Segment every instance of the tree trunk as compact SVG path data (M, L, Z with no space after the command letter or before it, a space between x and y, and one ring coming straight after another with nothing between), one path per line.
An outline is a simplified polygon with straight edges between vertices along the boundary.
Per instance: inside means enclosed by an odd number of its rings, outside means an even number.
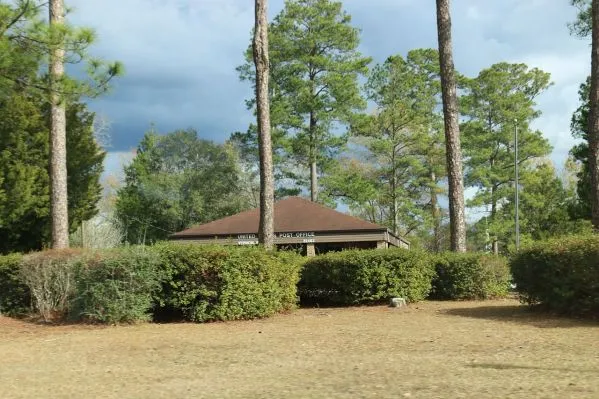
M310 179L311 183L310 187L311 199L312 202L316 202L318 198L318 179L316 157L316 142L315 144L316 126L317 122L314 114L311 110L310 114L309 129L311 150L310 148Z
M462 169L462 160L460 138L455 74L452 51L451 30L451 22L449 6L449 0L436 0L437 10L437 22L439 51L445 131L448 184L449 207L451 238L451 251L466 252L466 231L464 205L464 191Z
M431 170L430 174L430 178L432 183L430 192L431 200L431 210L433 222L433 252L440 252L441 246L441 240L440 236L441 230L441 224L440 211L438 205L438 201L436 189L437 182L437 178L435 172Z
M497 202L495 198L495 193L496 189L494 184L491 188L491 224L494 228L495 227L494 223L496 219L497 207ZM498 237L494 234L492 238L492 250L493 254L498 255L499 255Z
M269 100L269 69L267 0L255 0L255 29L253 41L253 54L256 71L256 90L257 120L259 140L260 174L260 207L259 242L268 250L272 250L274 246L274 184Z
M68 248L69 244L67 176L66 131L66 114L64 102L59 92L59 82L64 74L64 62L65 50L57 45L51 52L49 71L51 93L50 98L51 111L50 122L50 165L51 199L52 239L52 248L57 249ZM65 13L63 0L49 0L49 21L52 26L64 24Z
M399 220L398 209L397 186L397 180L395 156L395 148L394 146L392 157L392 163L391 188L392 192L391 193L391 197L392 201L391 206L392 224L393 232L397 237L399 234Z
M595 230L599 232L599 0L593 0L592 5L592 43L591 66L590 108L589 117L588 139L589 147L589 166L591 185L590 195L592 215L592 223Z

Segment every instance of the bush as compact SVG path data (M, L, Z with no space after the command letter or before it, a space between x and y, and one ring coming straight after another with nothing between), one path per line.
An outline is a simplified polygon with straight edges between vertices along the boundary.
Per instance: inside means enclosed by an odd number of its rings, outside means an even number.
M511 264L511 270L521 301L530 305L541 304L549 310L574 315L599 315L599 236L573 236L553 239L548 241L536 243L523 249L512 257Z
M289 253L270 253L259 248L189 245L174 243L160 243L153 248L158 253L165 277L159 302L161 307L180 312L188 320L200 322L218 320L250 319L269 316L275 313L292 309L297 304L296 287L299 276L300 263L296 255Z
M300 295L303 301L319 301L327 303L343 305L364 304L376 303L387 300L392 297L402 297L411 302L419 301L425 299L431 288L431 282L434 272L433 268L428 256L424 252L402 249L390 249L386 250L354 250L327 254L310 259L305 263L299 288Z
M431 298L438 299L460 300L473 299L484 299L504 297L509 293L510 277L508 262L506 258L480 253L449 253L440 254L432 257L435 267L436 274L432 284Z
M20 268L20 278L29 289L34 307L46 321L63 318L68 313L70 301L74 293L74 267L79 258L83 255L83 251L71 250L50 250L24 256Z
M155 253L146 249L133 247L115 250L109 250L94 252L82 257L77 264L75 273L76 287L76 294L73 300L70 314L73 319L105 323L128 323L151 320L151 311L153 304L153 296L160 288L161 276L158 270L158 262Z
M19 271L22 255L18 254L10 254L12 255L0 256L0 315L17 316L26 314L30 310L31 304L31 296L28 286L23 283Z

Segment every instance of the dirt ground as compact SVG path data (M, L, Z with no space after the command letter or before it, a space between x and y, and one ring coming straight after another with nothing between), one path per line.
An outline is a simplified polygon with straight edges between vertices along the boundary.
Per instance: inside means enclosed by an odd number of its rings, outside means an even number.
M0 317L0 398L381 398L599 398L599 324L533 314L513 300L487 302L429 302L411 305L401 310L383 307L305 309L263 320L212 324L151 324L115 327L71 326L42 326Z

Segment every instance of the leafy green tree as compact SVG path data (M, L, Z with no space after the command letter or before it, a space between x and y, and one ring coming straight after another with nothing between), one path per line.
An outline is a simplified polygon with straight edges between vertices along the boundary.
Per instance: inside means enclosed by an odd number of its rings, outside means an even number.
M574 137L583 141L573 147L570 151L571 156L580 166L576 175L577 179L576 188L576 197L570 205L570 214L573 219L591 219L591 205L590 174L588 160L589 149L588 144L588 126L590 78L580 86L579 93L580 104L572 116L571 123L571 132Z
M568 210L570 194L560 178L556 174L555 168L549 161L541 160L521 180L520 202L519 207L520 213L521 239L524 243L569 234L587 233L591 231L591 226L588 220L571 220ZM499 241L504 243L504 250L515 247L514 226L515 203L513 197L501 207L496 216L494 231L499 237ZM472 244L475 250L491 250L490 237L486 234L490 228L488 219L482 218L471 229Z
M108 90L108 81L122 72L122 66L118 63L108 64L89 56L88 50L95 38L94 32L87 28L74 27L66 22L66 8L63 0L51 0L47 2L36 0L16 0L15 2L0 5L0 49L4 57L0 64L0 74L4 85L14 83L31 90L50 105L50 164L51 186L52 246L56 248L68 247L69 223L68 217L69 213L67 159L67 119L66 115L68 104L78 101L81 95L94 96ZM65 74L65 64L87 63L87 77L83 79L76 79ZM40 64L48 65L48 74L40 74ZM42 18L40 12L47 7L48 11L48 19Z
M302 185L304 172L309 171L310 180L309 189L313 201L317 201L318 185L318 176L326 172L346 141L346 137L336 133L341 125L348 123L355 112L364 108L366 104L360 94L358 79L366 70L371 58L363 57L357 50L359 43L359 30L351 26L351 18L342 8L342 3L329 0L287 0L284 8L269 27L271 89L270 94L272 115L271 122L275 130L280 130L279 137L284 138L284 142L275 145L275 150L279 148L295 161L295 166L287 170L287 176ZM249 50L247 54L248 63L238 68L242 80L248 80L255 84L255 74L249 65L251 59ZM273 132L273 140L277 139L277 133ZM247 104L252 107L256 104L251 101Z
M330 193L348 203L353 210L372 221L386 225L396 234L406 235L416 230L432 226L437 234L440 227L440 213L437 198L441 191L440 182L444 175L444 159L442 116L439 111L440 100L440 89L438 55L434 49L411 50L405 59L400 56L389 57L384 63L373 68L366 85L367 97L376 104L375 113L355 118L352 128L352 147L363 158L345 161L335 169L335 173L325 179L325 185Z
M591 21L592 12L591 8L592 0L570 0L572 5L576 7L579 11L577 15L577 20L569 24L570 29L571 33L581 37L586 37L590 35L592 30L592 19Z
M162 137L153 131L147 132L138 147L136 156L130 165L125 168L125 185L118 191L116 203L116 213L125 228L127 241L131 243L145 243L167 238L170 234L189 227L194 224L207 222L239 212L247 207L247 200L240 193L239 167L234 150L226 145L220 145L199 138L195 130L177 130Z
M469 205L491 207L488 222L494 252L498 254L499 236L502 229L501 222L497 216L500 207L514 196L514 151L514 130L517 122L519 134L519 162L522 178L526 180L526 175L532 168L531 160L549 155L551 147L540 131L530 130L530 123L541 114L535 107L535 98L550 86L550 75L536 68L529 68L523 64L498 63L484 70L474 79L466 80L466 93L461 102L466 121L462 124L463 138L463 145L466 162L465 181L467 185L478 189L474 197L469 201Z
M25 251L38 250L49 245L50 229L51 223L49 215L49 176L48 172L49 154L49 130L48 105L24 92L14 91L10 97L1 97L0 102L0 181L0 201L0 252ZM96 205L100 198L102 190L99 179L103 169L104 152L94 139L92 126L94 114L88 111L85 105L80 103L75 103L67 105L67 121L69 125L67 131L67 168L69 179L69 204L70 230L74 231L84 220L88 220L97 213Z

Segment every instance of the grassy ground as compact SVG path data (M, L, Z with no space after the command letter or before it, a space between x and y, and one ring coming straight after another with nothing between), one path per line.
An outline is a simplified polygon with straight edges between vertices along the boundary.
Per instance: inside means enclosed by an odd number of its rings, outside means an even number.
M198 325L190 324L145 325L118 327L67 326L49 327L0 318L0 398L359 398L535 398L599 398L599 325L532 314L515 302L507 301L450 303L430 302L412 305L401 310L384 307L333 309L303 309L292 314L256 321Z

